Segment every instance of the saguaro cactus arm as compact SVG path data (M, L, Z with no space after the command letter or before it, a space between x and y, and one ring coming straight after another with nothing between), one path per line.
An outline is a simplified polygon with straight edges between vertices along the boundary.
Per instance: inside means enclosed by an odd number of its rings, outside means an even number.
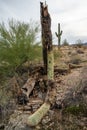
M50 108L50 103L44 103L35 113L30 116L29 117L27 121L27 124L30 126L35 126L40 122L42 118L47 112Z

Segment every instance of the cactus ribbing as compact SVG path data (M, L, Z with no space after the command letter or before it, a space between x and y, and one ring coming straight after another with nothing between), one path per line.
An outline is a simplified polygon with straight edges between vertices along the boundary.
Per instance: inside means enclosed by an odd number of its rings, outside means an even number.
M58 48L60 49L61 36L63 31L61 30L60 32L60 23L58 23L58 34L56 31L55 33L58 39Z

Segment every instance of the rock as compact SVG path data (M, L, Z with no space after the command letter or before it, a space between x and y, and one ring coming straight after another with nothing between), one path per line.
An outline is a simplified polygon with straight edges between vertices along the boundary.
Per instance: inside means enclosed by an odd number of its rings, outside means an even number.
M41 129L40 126L37 125L36 128L36 130L40 130Z
M49 121L50 123L50 119L49 116L46 116L42 121L43 126L44 125L48 123Z
M34 129L30 127L26 124L26 120L29 115L27 114L21 113L17 111L14 111L16 112L12 115L11 116L9 122L5 128L5 130L32 130Z

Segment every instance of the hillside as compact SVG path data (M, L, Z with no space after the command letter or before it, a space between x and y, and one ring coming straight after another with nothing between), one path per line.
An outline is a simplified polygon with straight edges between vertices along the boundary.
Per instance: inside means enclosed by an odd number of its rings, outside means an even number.
M87 74L86 76L87 70L87 47L81 46L82 47L74 46L62 46L58 52L58 48L54 48L55 66L54 73L55 71L55 80L56 86L55 88L57 93L56 98L56 100L54 104L52 104L51 108L49 111L39 124L35 127L29 127L26 123L26 119L40 107L43 103L45 99L47 93L47 89L46 86L47 80L45 76L43 74L43 66L41 63L33 65L30 68L29 75L31 76L27 77L27 67L25 64L22 74L19 76L8 78L7 84L8 88L8 91L10 87L10 92L15 94L17 92L13 91L13 87L17 90L25 85L28 80L29 80L28 85L30 84L35 85L34 86L30 95L28 103L20 105L15 95L13 99L10 98L9 103L5 107L3 106L4 109L1 110L1 121L0 128L4 128L5 126L5 130L87 130ZM54 94L53 91L52 94Z

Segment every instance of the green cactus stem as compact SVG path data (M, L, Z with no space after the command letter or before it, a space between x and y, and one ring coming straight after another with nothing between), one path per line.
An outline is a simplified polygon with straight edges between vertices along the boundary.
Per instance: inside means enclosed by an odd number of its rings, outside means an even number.
M47 76L48 74L48 79L53 80L54 78L54 58L53 51L49 51L51 52L48 52L48 71Z
M50 103L46 103L48 102L45 103L34 113L30 116L29 116L27 120L27 124L30 126L35 126L40 122L43 117L48 111L50 108Z
M56 31L55 33L58 39L58 48L60 49L61 40L61 36L63 32L62 29L60 32L60 23L58 23L58 34Z

